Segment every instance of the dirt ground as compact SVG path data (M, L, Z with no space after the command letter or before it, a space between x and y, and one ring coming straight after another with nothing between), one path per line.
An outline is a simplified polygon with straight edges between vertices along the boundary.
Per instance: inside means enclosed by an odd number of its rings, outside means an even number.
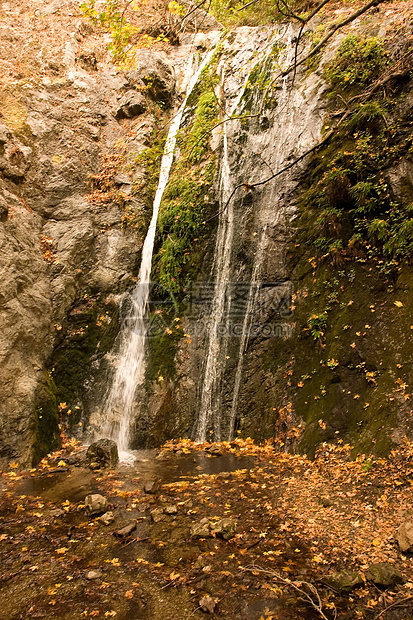
M88 469L85 459L85 448L71 442L60 452L49 456L34 470L21 472L15 462L1 475L0 534L0 602L3 620L30 618L97 618L182 620L209 616L251 620L308 620L317 618L407 620L413 618L413 556L401 553L396 539L398 528L412 513L413 447L407 443L386 461L362 456L352 461L349 446L323 446L313 462L302 456L275 452L271 445L257 446L250 441L238 440L229 444L192 444L188 441L167 444L161 451L137 452L134 465L121 465L112 471ZM369 565L386 561L403 574L403 583L389 587L377 586L365 577ZM90 493L99 493L106 497L115 522L104 526L98 515L86 516L83 499ZM347 593L340 593L323 582L328 575L341 570L357 571L364 581ZM235 533L226 541L213 528L223 517L236 522ZM210 528L205 538L194 537L193 526L206 518ZM113 533L133 522L136 528L122 539ZM149 494L143 488L150 482L154 487Z

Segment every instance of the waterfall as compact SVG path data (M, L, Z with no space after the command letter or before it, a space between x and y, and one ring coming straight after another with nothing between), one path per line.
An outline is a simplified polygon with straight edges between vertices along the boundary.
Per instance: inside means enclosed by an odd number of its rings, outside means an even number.
M229 307L230 301L227 296L231 270L231 256L234 231L234 200L227 203L233 189L229 159L228 138L228 123L224 123L222 131L222 156L220 172L220 204L223 211L220 215L219 220L212 272L215 281L213 301L210 317L211 323L203 380L201 391L200 405L195 436L197 441L201 442L206 440L208 431L213 429L214 441L221 441L221 380L229 335L226 320L226 311ZM261 60L253 61L251 57L243 66L250 64L247 74L235 100L225 113L225 117L229 118L235 114L244 95L250 74ZM272 49L272 44L267 41L264 49L264 53ZM225 64L221 68L221 84L225 78Z
M231 171L228 142L231 134L233 140L239 128L238 121L233 121L231 130L228 123L224 123L222 133L222 153L220 185L219 190L221 215L219 220L212 273L214 280L214 299L210 316L210 329L195 437L197 441L205 441L212 430L212 440L232 439L236 420L238 399L241 390L244 354L248 342L252 318L260 290L259 276L264 243L266 223L262 226L248 286L248 295L238 344L232 348L236 350L236 360L232 396L226 416L221 400L223 389L223 377L225 370L231 330L231 323L228 317L231 306L231 299L228 294L228 285L231 281L232 268L231 259L234 241L234 229L236 225L233 199L227 204L228 198L236 185L240 172ZM264 67L273 49L272 36L259 43L248 59L243 51L243 67L249 66L247 76L242 87L238 87L236 97L226 114L227 117L237 114L250 76L257 66ZM294 54L294 48L291 44L291 30L289 26L285 32L272 33L280 40L284 41L284 49L278 59L280 69L290 64ZM260 107L262 90L257 89L254 94L251 115ZM279 103L283 106L288 95L286 77L282 82L282 90L279 97ZM225 437L222 437L225 416Z
M138 283L132 292L130 300L130 309L119 337L120 342L117 365L111 386L103 408L103 420L101 426L96 434L101 437L108 437L117 442L121 458L127 458L130 438L130 429L134 414L134 398L137 387L144 382L145 368L146 337L147 333L146 316L148 306L150 277L157 219L161 201L169 179L170 170L173 162L177 136L187 101L201 73L210 61L215 49L214 44L211 49L189 81L186 90L185 99L171 122L163 154L158 185L153 205L153 213L144 243L140 268L138 278Z
M255 258L251 279L247 305L243 322L242 330L238 355L238 360L236 368L230 415L228 438L230 440L234 438L235 423L244 363L244 356L249 337L249 333L253 314L260 290L259 277L260 266L262 258L264 232L260 240L258 251ZM292 36L288 33L286 49L286 53L284 57L279 59L279 64L281 69L286 69L291 63L294 57L295 51L291 44ZM282 81L282 98L285 99L287 95L287 76L283 76Z

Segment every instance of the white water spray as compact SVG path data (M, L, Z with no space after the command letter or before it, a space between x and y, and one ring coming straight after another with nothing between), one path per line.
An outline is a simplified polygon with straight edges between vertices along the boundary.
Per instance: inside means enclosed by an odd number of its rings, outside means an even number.
M143 247L141 263L137 284L131 295L131 307L120 335L120 348L118 356L118 363L110 390L104 406L103 421L97 435L101 437L108 437L116 441L121 459L128 459L128 451L130 439L130 429L134 416L134 398L137 387L144 382L147 327L145 317L147 311L152 260L157 221L160 204L168 181L173 160L177 136L188 97L191 93L202 71L210 61L215 49L214 45L188 83L185 98L170 126L161 163L161 167L158 185L153 205L153 213Z

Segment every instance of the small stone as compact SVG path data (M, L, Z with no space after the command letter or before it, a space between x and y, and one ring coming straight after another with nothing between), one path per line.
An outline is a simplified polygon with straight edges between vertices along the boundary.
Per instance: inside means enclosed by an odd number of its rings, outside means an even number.
M229 479L231 477L231 473L229 472L223 471L225 472L219 472L221 473L217 474L217 478L225 479Z
M162 508L157 508L151 511L151 517L154 523L155 522L156 523L161 521L164 520L164 513Z
M352 571L339 571L341 572L332 573L322 580L324 583L340 593L343 592L349 592L355 587L359 585L363 585L363 580L360 574L356 572Z
M396 567L389 563L376 563L371 565L370 565L366 573L366 578L370 581L379 586L388 587L403 583L404 581L403 577L399 570Z
M194 538L204 538L211 537L211 531L210 525L208 519L204 518L200 522L192 524L191 529L191 536Z
M331 500L326 496L321 496L319 499L319 501L322 506L327 508L332 506L333 504Z
M65 513L66 512L62 509L59 508L51 510L49 514L51 517L58 518L64 515Z
M85 510L87 515L101 514L106 511L107 503L107 499L103 496L99 494L92 494L85 497Z
M413 521L407 521L401 525L398 529L397 535L397 539L401 552L413 552Z
M164 507L164 513L168 515L172 515L177 514L178 510L176 505L168 504Z
M129 536L136 528L137 527L137 523L136 521L132 521L124 527L119 530L115 532L113 532L114 536L118 537L119 538L125 538Z
M144 485L144 492L148 494L153 494L157 493L160 489L161 485L159 479L155 480L151 480L147 481Z
M199 601L199 606L203 612L213 614L216 606L216 602L215 599L209 596L204 596L206 597L202 597Z
M219 445L211 445L205 449L205 453L206 452L213 455L220 456L218 455L223 455L225 452L224 448Z
M102 572L99 570L94 571L93 569L86 574L86 579L91 580L93 580L98 579L102 577Z
M107 511L109 512L106 512L98 518L98 521L102 523L103 525L107 526L111 524L116 519L111 511Z
M86 458L89 463L91 468L95 469L97 465L104 468L111 467L115 467L119 461L117 445L113 440L107 439L100 439L89 446L86 454Z
M214 524L213 528L217 536L222 538L226 540L233 538L236 532L236 522L229 518L225 518Z

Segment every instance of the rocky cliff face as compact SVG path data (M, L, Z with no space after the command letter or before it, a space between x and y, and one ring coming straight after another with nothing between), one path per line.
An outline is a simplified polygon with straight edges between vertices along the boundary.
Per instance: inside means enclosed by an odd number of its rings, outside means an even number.
M357 183L370 182L375 201L386 184L388 208L406 209L413 199L411 161L411 84L408 70L393 83L394 105L380 127L368 119L270 182L251 188L288 165L318 142L333 105L325 70L345 36L375 34L392 40L393 49L403 39L407 22L400 20L400 38L390 38L398 8L391 7L385 20L369 15L366 24L355 22L312 64L272 85L271 76L293 59L295 31L288 24L270 28L242 28L224 37L211 66L195 90L184 119L178 164L166 197L157 240L153 279L173 291L173 312L165 315L165 331L150 340L146 387L136 395L135 446L157 445L167 438L195 434L205 392L206 431L219 440L239 431L259 439L275 437L292 449L312 451L319 441L340 437L358 443L358 448L385 453L410 430L411 336L409 314L411 303L411 270L407 254L395 261L371 254L368 237L352 245L346 232L335 228L337 212L353 210ZM75 2L51 2L37 16L52 29L57 14L67 33L66 42L56 41L55 54L45 60L44 48L32 57L21 51L18 69L5 63L7 45L17 46L28 16L6 8L5 16L16 21L2 33L3 63L10 75L3 78L0 136L1 199L0 364L0 459L29 464L59 444L59 414L67 432L81 435L102 404L111 365L116 362L116 337L124 317L124 306L137 274L142 240L147 226L161 150L162 128L179 97L182 68L193 51L203 52L212 37L199 35L173 50L142 51L134 70L124 73L109 64L100 35L79 19ZM318 191L330 170L354 153L363 152L363 172L359 172L360 158L347 162L343 181L334 179L321 192L331 200L325 215ZM211 338L219 279L234 283L223 293L222 338L216 345ZM228 113L244 117L213 129L211 141L205 132ZM190 309L189 281L194 282L201 296ZM189 219L180 227L173 210L177 203ZM204 376L210 351L214 374L208 384ZM239 185L229 208L223 196ZM389 149L387 161L378 161L378 150ZM395 60L405 53L401 47L391 51ZM372 228L370 243L380 243ZM314 241L326 238L327 250ZM346 205L336 197L348 192ZM378 147L388 127L385 147ZM228 256L216 257L227 248Z
M0 129L1 211L0 232L2 244L0 294L1 337L0 380L2 387L0 411L0 457L6 461L32 462L59 444L58 405L68 399L79 422L81 411L76 398L88 375L94 355L101 355L110 348L117 330L117 305L111 302L114 295L121 295L131 284L136 273L146 212L145 192L142 188L144 168L130 164L148 146L162 107L170 106L175 86L175 71L161 56L145 52L134 70L125 75L106 62L98 63L93 49L85 56L84 47L98 40L84 22L71 19L69 41L62 57L46 74L7 82L1 93L2 122ZM44 18L62 8L66 11L71 2L45 13Z

